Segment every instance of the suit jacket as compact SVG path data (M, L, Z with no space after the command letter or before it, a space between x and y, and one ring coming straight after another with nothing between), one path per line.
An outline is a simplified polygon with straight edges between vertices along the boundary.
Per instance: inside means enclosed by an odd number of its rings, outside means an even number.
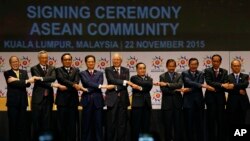
M145 76L144 80L141 76L135 75L131 77L131 82L138 85L142 87L142 91L136 89L132 89L132 108L135 107L141 107L146 106L152 108L150 92L152 88L153 84L153 79L148 76Z
M42 101L45 93L49 94L47 96L49 100L51 105L52 105L54 100L53 96L54 94L53 89L50 84L56 80L55 68L52 66L46 66L47 70L47 73L45 74L40 65L39 63L38 65L34 66L31 68L31 72L32 76L36 76L44 78L43 79L43 81L36 81L34 84L32 98L32 104L40 104Z
M191 90L190 92L186 92L183 97L184 101L183 107L186 108L193 108L194 104L201 108L204 108L204 102L203 97L202 86L201 86L204 82L204 74L200 71L198 70L196 71L194 77L192 74L189 69L186 71L182 72L182 75L185 89L186 88L190 88Z
M59 106L77 106L79 105L78 92L73 86L75 84L79 84L80 77L79 76L79 69L77 68L72 67L71 66L69 74L67 71L64 67L58 67L60 68L56 68L56 78L58 82L59 83L67 87L67 90L63 91L62 91L59 89L57 89L56 101L54 102Z
M231 73L228 77L228 79L229 83L233 83L234 85L234 89L230 90L228 90L228 94L227 109L231 109L238 110L238 106L239 107L244 110L247 110L249 105L249 101L247 93L244 95L240 94L239 91L241 90L245 90L246 93L246 88L248 87L249 83L249 75L241 73L240 73L239 77L239 81L237 84L235 77L233 73Z
M161 86L160 88L162 92L162 100L161 109L166 109L166 110L175 108L180 109L182 108L183 103L183 99L181 93L181 92L175 90L182 88L183 83L182 76L181 74L174 72L172 81L171 79L168 72L166 72L160 75L160 82L166 82L170 84L167 86Z
M118 73L113 66L109 67L105 68L105 73L108 84L116 85L117 87L116 89L108 90L106 92L106 96L105 101L107 106L112 107L115 103L118 97L118 93L120 96L121 101L124 106L128 106L130 105L127 88L127 85L124 86L123 84L124 80L126 80L128 81L130 76L129 73L129 69L125 68L126 67L121 67L120 74L118 74Z
M226 103L225 92L227 90L222 87L221 86L222 83L227 83L228 81L228 71L222 68L219 68L219 73L216 79L214 68L208 68L204 70L205 74L205 79L207 84L215 88L216 92L211 91L207 90L206 89L205 96L206 103L211 103L211 104L215 103L214 98L212 97L216 96L219 100L217 100L218 104L223 105Z
M30 83L25 84L25 79L26 81L28 79L28 75L26 70L19 70L19 81L14 81L10 83L7 82L8 78L11 76L17 78L16 74L12 69L7 71L6 72L5 70L4 75L7 85L7 101L6 106L24 106L24 107L28 106L28 102L27 95L26 87L29 87L30 85Z
M94 103L94 104L96 108L102 108L104 105L104 101L101 89L98 87L103 84L103 73L100 71L94 70L92 77L88 70L86 70L81 72L80 71L80 76L82 85L86 88L87 88L88 92L82 94L81 99L81 105L84 107L88 106L88 105L92 99Z

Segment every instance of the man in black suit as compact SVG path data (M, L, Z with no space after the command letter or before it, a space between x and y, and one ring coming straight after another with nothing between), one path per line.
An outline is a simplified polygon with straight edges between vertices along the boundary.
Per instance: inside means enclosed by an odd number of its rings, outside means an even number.
M26 130L26 118L28 102L27 95L26 87L30 87L30 83L34 83L34 79L33 77L29 79L28 76L27 72L28 71L19 69L20 61L19 63L19 58L15 56L11 56L9 60L10 65L11 69L7 71L4 72L4 76L7 84L7 104L6 102L8 116L9 126L9 141L26 141L28 140Z
M161 108L163 119L164 125L164 129L165 141L171 141L172 139L175 141L180 141L183 139L182 120L182 113L183 99L180 90L182 87L183 83L181 74L175 72L176 66L176 61L172 59L168 59L166 63L167 72L164 73L160 75L160 82L154 84L160 86L160 88L162 92L162 101ZM173 135L172 131L174 131L174 137L173 139Z
M32 138L33 141L37 141L39 136L42 132L50 132L51 130L51 116L54 99L53 94L54 96L53 87L63 88L58 84L53 84L56 78L55 69L53 66L50 66L46 63L48 63L48 53L45 51L39 51L38 56L39 64L36 65L31 68L31 73L32 75L35 79L36 80L33 88L31 105L33 124L33 133L34 131ZM66 89L65 85L63 89Z
M231 126L234 125L245 124L246 113L249 106L249 101L246 90L249 84L249 75L241 73L241 62L238 60L234 60L231 62L231 66L232 72L228 77L229 86L227 104L227 108L229 115L229 123Z
M132 101L131 120L132 134L131 132L132 137L132 141L138 141L139 135L140 134L148 134L150 130L149 131L150 126L151 110L152 109L150 92L152 88L153 84L153 79L146 75L146 65L141 62L136 64L136 67L137 75L132 76L130 80L133 83L137 85L137 86L132 89Z
M86 88L87 92L82 94L81 98L81 102L80 102L83 108L82 113L82 141L102 141L103 139L102 121L103 119L103 111L104 101L102 91L101 89L104 88L110 89L114 89L114 85L103 85L103 72L96 70L95 69L95 65L96 61L95 56L91 55L87 55L85 58L85 62L87 67L87 69L81 72L80 71L80 76L82 84L85 88Z
M182 74L184 84L184 88L182 89L184 102L183 105L184 114L185 132L187 137L187 141L203 141L204 139L204 129L203 122L204 104L203 93L202 88L205 88L211 90L209 91L214 91L214 88L208 85L204 84L204 75L202 71L197 70L199 63L197 58L190 58L189 61L189 70L183 71Z
M77 128L78 128L77 124L79 123L78 118L78 107L79 103L78 94L78 90L86 91L87 90L80 85L79 84L79 79L80 81L79 73L79 69L77 68L71 67L72 62L72 58L71 54L67 53L64 53L61 57L61 59L63 66L58 68L56 68L56 78L59 84L63 85L67 87L67 90L65 90L57 89L57 94L55 104L56 102L57 107L59 132L59 140L62 141L76 141L77 137Z
M126 68L121 66L122 60L121 54L115 53L112 58L112 60L113 66L105 68L105 74L109 85L115 85L116 87L115 89L109 90L106 91L106 96L105 100L107 107L107 140L110 141L122 141L126 140L126 134L127 114L127 108L130 104L128 95L127 86L129 85L133 87L134 87L138 86L129 81L129 69Z
M208 136L208 141L220 141L225 140L225 107L226 103L225 92L227 88L228 84L228 71L220 67L222 61L222 57L220 55L216 54L212 56L212 67L210 68L205 69L205 79L207 84L215 88L215 91L211 91L207 89L205 93L205 100L207 107L207 128L208 132L207 138Z

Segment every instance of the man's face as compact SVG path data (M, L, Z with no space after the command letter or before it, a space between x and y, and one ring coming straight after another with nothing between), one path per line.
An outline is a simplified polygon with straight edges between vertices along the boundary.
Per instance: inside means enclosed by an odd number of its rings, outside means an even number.
M139 64L137 69L136 70L138 75L141 76L145 76L146 72L146 66L143 64Z
M114 57L113 55L112 62L114 67L120 67L122 62L122 60L120 56L119 55L115 55Z
M86 64L87 68L91 70L94 69L95 65L95 61L93 57L89 57L86 62Z
M221 62L220 57L216 56L215 55L212 59L212 65L214 69L218 69L220 66Z
M10 61L10 65L11 69L16 70L18 70L20 65L19 60L17 57L12 57Z
M48 54L44 53L45 54L40 54L40 56L38 58L40 64L42 65L46 65L48 62Z
M233 61L231 65L232 72L235 73L240 73L241 69L241 65L239 61Z
M168 72L173 73L171 72L175 72L176 66L175 62L169 62L166 67L168 71Z
M62 62L63 66L66 67L71 67L72 61L72 59L70 55L64 55Z
M194 60L190 62L189 67L190 71L194 72L198 70L197 69L199 65L198 66L198 61L196 60Z

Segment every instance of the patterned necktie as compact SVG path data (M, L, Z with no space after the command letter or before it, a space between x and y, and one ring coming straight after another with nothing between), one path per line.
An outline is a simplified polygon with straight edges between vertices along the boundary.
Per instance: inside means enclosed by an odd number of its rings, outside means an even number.
M42 68L45 75L47 73L46 68L44 65L43 68Z
M118 75L120 75L119 68L116 69Z
M66 68L67 72L70 73L70 68Z

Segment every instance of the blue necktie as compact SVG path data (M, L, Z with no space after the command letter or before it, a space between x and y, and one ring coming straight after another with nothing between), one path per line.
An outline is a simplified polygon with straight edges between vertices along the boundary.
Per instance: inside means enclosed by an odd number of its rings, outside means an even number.
M238 73L235 77L236 81L237 85L239 81L239 76Z

